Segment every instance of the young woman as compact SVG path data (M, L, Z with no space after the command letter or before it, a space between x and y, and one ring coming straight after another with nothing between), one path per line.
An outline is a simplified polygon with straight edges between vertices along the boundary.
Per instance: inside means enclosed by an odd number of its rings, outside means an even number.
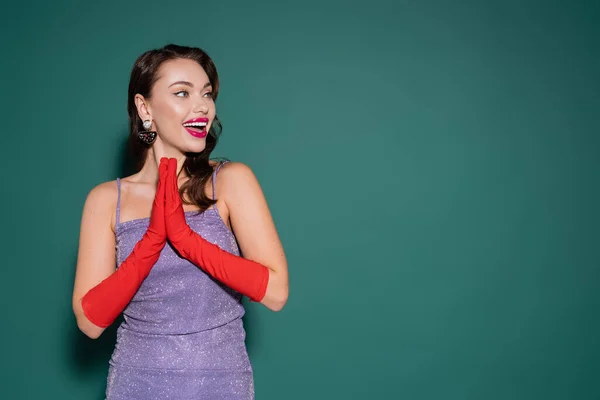
M73 299L73 307L78 326L88 337L97 338L123 312L124 320L117 330L117 342L110 362L106 393L107 399L254 399L253 375L245 345L245 331L242 324L244 309L240 299L244 295L274 311L280 311L288 299L288 275L286 258L262 191L251 169L240 162L213 162L210 157L221 128L215 109L220 80L213 62L202 49L171 45L144 53L138 58L131 73L128 94L128 111L130 122L130 145L140 171L131 176L100 184L91 190L84 205Z

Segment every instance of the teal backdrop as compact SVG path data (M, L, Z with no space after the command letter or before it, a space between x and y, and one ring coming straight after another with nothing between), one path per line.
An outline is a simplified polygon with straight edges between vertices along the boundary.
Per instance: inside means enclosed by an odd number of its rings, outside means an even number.
M29 1L3 5L0 15L1 36L2 288L0 399L102 399L110 354L114 343L114 327L94 341L79 333L70 307L82 206L90 188L124 174L128 77L134 61L144 51L171 43L203 47L214 59L223 82L216 108L225 128L214 155L249 164L262 185L288 257L291 283L289 302L279 314L249 303L245 319L258 399L499 399L600 399L600 233L600 146L598 117L600 109L600 6L594 1L372 1L359 3L337 1L102 1Z

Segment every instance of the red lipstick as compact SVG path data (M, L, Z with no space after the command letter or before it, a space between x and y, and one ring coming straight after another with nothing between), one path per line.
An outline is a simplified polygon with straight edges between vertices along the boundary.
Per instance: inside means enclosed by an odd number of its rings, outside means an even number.
M193 136L198 138L202 138L206 137L207 133L206 127L207 129L209 119L204 117L199 118L195 118L184 122L183 125L189 134Z

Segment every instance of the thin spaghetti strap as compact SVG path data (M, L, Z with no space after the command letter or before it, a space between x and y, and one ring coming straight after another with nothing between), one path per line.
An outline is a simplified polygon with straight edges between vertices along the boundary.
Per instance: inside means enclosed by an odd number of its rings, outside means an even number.
M212 178L212 199L215 200L216 200L215 184L216 178L217 173L222 166L223 165L228 162L230 161L226 160L219 163L219 164L213 173Z
M116 231L119 224L120 218L120 205L121 189L120 180L118 177L116 180L117 184L118 194L117 199L116 212L115 231Z

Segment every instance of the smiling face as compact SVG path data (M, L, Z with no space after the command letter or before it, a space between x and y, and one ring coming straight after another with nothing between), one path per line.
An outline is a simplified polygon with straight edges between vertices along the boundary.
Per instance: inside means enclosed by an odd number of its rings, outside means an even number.
M150 98L145 99L137 93L135 100L139 115L142 121L149 119L153 122L151 130L156 130L158 134L157 142L161 141L163 146L177 150L182 153L190 152L197 153L203 151L206 145L206 136L214 120L216 112L211 84L206 73L200 64L194 60L179 58L163 62L158 70L158 78L151 90Z

